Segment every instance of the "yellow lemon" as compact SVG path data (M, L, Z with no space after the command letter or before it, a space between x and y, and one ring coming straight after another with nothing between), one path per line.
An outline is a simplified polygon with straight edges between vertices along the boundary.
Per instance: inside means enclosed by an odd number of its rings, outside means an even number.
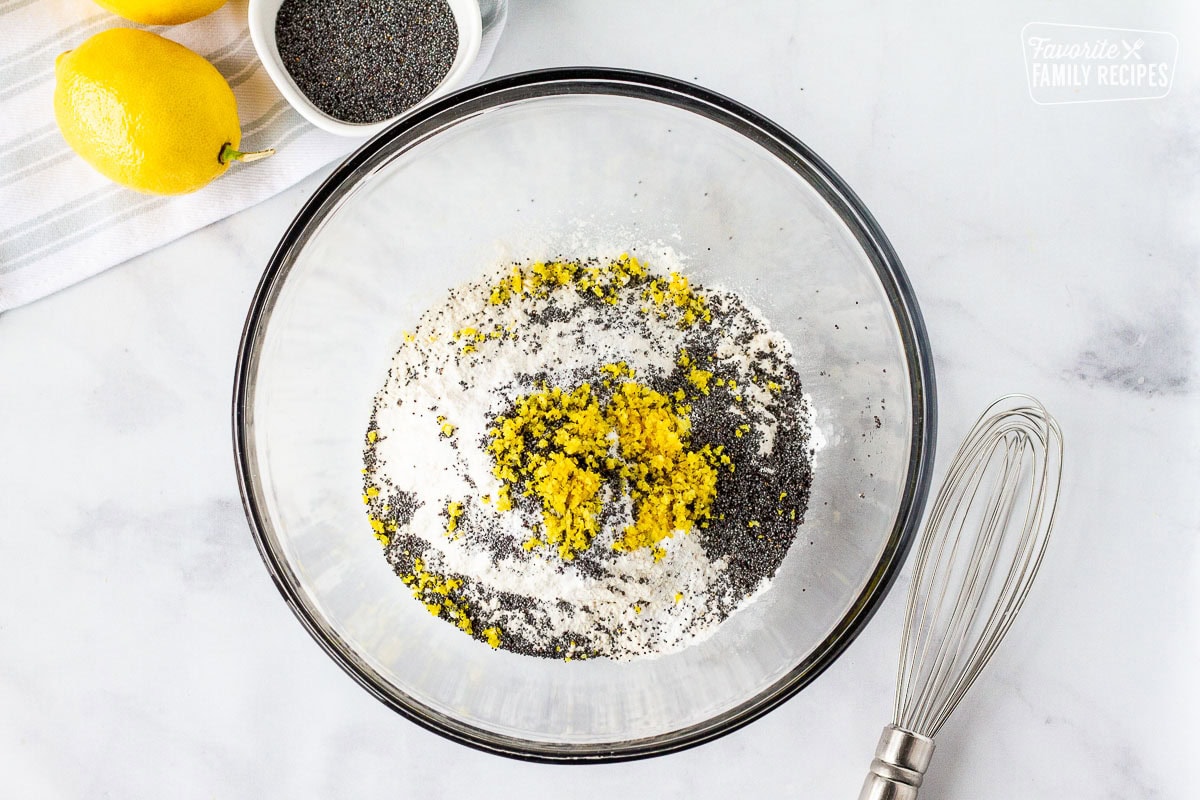
M96 0L98 5L129 20L148 25L170 25L188 22L207 15L222 6L226 0L170 0L166 2L162 0Z
M55 116L67 143L99 172L118 183L147 193L178 194L194 191L224 172L233 160L251 161L274 152L243 153L237 150L240 143L240 128L234 94L220 73L202 57L183 46L146 31L121 28L100 32L73 50L59 56L56 63Z

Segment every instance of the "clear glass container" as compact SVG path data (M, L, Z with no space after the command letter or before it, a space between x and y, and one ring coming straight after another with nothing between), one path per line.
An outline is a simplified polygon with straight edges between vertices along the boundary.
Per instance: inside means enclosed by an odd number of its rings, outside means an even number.
M614 760L667 752L710 739L755 719L808 684L840 654L873 613L900 568L927 493L936 423L932 363L920 314L897 257L868 211L831 169L792 135L729 99L670 79L621 71L577 69L515 75L463 90L420 109L371 141L340 166L300 212L267 267L249 314L237 368L233 418L238 471L252 531L278 588L311 634L350 675L388 706L448 737L497 753L541 760ZM769 590L723 623L714 636L673 655L627 662L600 659L567 663L492 650L430 615L390 570L369 527L360 497L363 436L372 404L405 328L449 289L501 261L548 255L539 251L580 231L639 230L647 241L664 240L685 256L696 280L739 291L791 340L816 424L814 480L807 518Z

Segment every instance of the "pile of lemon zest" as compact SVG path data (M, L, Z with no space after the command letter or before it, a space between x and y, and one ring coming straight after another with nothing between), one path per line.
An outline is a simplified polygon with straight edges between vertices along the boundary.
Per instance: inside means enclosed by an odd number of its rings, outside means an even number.
M700 521L707 518L715 495L717 474L713 464L715 455L710 444L696 450L689 449L690 419L664 395L641 384L624 382L606 408L606 417L615 432L624 464L619 472L629 486L634 503L635 520L612 545L621 552L648 547L657 562L666 555L658 543L678 530L688 532Z
M504 484L497 493L496 510L499 512L505 512L511 510L513 506L508 486Z
M378 438L378 434L376 430L368 431L367 436L368 442L372 444L376 442Z
M708 445L696 450L689 449L690 406L672 404L671 398L634 381L620 383L603 409L587 382L570 391L542 384L539 391L518 398L511 412L498 416L489 433L494 475L501 483L496 506L499 511L511 509L511 491L537 500L542 514L542 529L522 545L527 550L544 545L554 546L561 558L569 561L589 546L599 530L599 515L602 508L601 488L607 478L618 477L633 499L634 519L612 545L619 552L647 548L657 562L667 554L658 543L676 531L687 532L708 517L715 493L720 450ZM601 370L615 377L633 372L624 363L616 363Z
M447 535L451 534L458 528L458 520L464 514L464 509L461 502L454 501L447 504L447 512L448 518L446 530Z
M369 517L369 521L372 528L377 534L382 534L385 530L383 521L373 517Z
M442 436L449 438L454 434L456 427L452 424L447 422L442 424L440 430Z
M511 294L506 281L502 281L491 288L489 296L489 304L494 305L504 305L509 301Z
M673 271L670 275L669 289L670 295L676 306L682 307L687 304L689 297L689 281L687 277Z
M666 296L662 280L656 278L642 291L642 299L649 300L656 306L660 306L665 302Z
M450 603L447 603L447 607L455 614L457 627L469 635L473 635L473 624L471 620L464 610L457 607Z
M689 382L701 391L704 395L708 395L710 391L709 384L713 378L713 374L711 371L692 368L688 374L687 378Z
M525 267L515 264L510 275L500 279L490 288L488 302L493 305L504 305L524 297L545 298L561 287L569 287L580 294L597 298L610 306L619 303L619 292L626 287L641 288L643 299L652 300L652 306L641 306L641 313L648 313L655 307L660 318L667 319L666 309L671 308L679 315L678 324L681 328L690 327L700 321L711 322L711 314L704 296L692 290L686 277L672 272L669 281L650 277L644 264L627 253L603 265L589 266L573 261L536 262Z
M616 378L633 378L635 374L634 370L624 361L620 361L615 363L605 364L600 367L601 372Z
M411 572L400 574L401 579L411 590L414 597L422 602L428 611L435 616L447 617L468 635L473 634L473 622L468 614L469 606L460 596L456 599L450 595L457 593L462 587L462 580L454 578L447 578L428 569L422 559L414 558Z
M556 547L563 560L572 560L577 553L587 548L599 529L601 466L609 446L607 438L609 430L590 385L585 383L569 393L558 387L543 386L540 391L519 398L511 414L499 416L490 432L492 439L487 448L494 461L493 474L502 483L496 508L501 511L511 509L510 493L515 488L523 496L536 497L540 502L543 519L541 542Z
M371 486L366 489L366 496L374 498L378 496L380 493L379 487Z
M658 278L651 279L642 291L641 297L644 301L648 301L653 305L641 307L642 313L647 313L651 307L656 309L656 316L661 319L667 319L666 308L673 308L682 314L677 323L680 328L691 327L700 321L711 322L712 316L705 297L691 289L687 277L675 272L671 272L668 281Z
M678 603L682 601L685 595L681 592L677 592L674 597L675 602Z
M502 630L498 627L493 626L483 629L482 633L490 647L494 649L499 648L501 641L501 636Z

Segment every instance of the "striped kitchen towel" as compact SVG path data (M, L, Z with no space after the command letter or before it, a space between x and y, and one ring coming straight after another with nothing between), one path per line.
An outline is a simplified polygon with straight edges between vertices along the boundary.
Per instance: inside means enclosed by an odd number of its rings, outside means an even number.
M236 165L207 187L186 196L152 197L109 183L72 151L61 136L53 115L54 63L58 54L111 27L135 25L102 10L90 0L0 0L0 312L31 302L270 197L362 143L325 133L304 121L279 94L258 61L246 24L246 0L233 0L211 15L184 25L148 29L179 42L207 58L228 79L237 99L243 133L242 150L275 147L277 155L251 165ZM483 71L492 52L481 52L473 78Z

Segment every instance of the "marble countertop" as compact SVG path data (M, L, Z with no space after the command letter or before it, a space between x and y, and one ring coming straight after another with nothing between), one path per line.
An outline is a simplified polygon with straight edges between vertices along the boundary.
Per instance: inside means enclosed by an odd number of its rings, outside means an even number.
M1013 390L1037 394L1060 419L1069 449L1061 518L1039 583L1006 644L943 732L922 798L1190 798L1200 702L1200 494L1200 388L1197 384L1200 175L1200 11L1184 2L924 4L902 11L865 3L678 2L512 0L509 24L489 75L567 63L627 66L689 79L740 100L789 128L839 171L877 216L904 261L924 311L936 357L943 457L991 398ZM517 763L452 744L400 718L355 685L305 634L273 587L250 538L234 478L229 418L234 356L251 292L280 234L326 170L271 200L56 295L0 316L0 745L6 797L207 797L600 798L855 797L891 706L903 591L894 591L864 633L824 675L787 704L741 731L691 751L638 763L568 768ZM1019 32L1032 20L1173 31L1181 53L1173 88L1163 99L1074 105L1035 105L1027 87Z

